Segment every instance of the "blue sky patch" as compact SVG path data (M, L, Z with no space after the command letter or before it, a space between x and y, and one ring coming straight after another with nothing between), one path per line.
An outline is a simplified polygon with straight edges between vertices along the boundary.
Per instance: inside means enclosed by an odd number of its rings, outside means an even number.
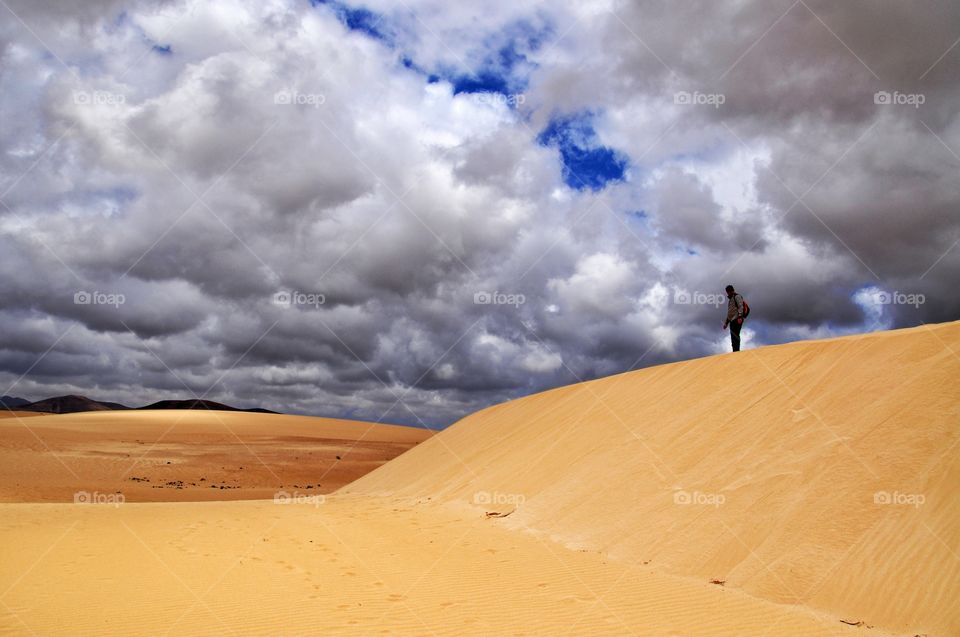
M519 94L526 89L529 74L536 68L536 63L529 57L538 50L553 31L553 26L544 20L540 25L527 20L520 20L509 25L495 34L485 38L479 63L474 68L466 70L462 68L439 68L433 73L452 84L454 94L467 93L498 93L506 95Z
M462 93L501 93L505 95L510 93L509 78L506 76L487 71L485 71L475 76L468 76L462 75L458 77L451 78L454 95Z
M310 0L311 7L326 6L332 10L340 22L350 30L359 32L391 45L394 37L389 33L388 28L383 16L363 7L353 8L344 3L337 0Z
M626 155L614 149L604 146L600 143L592 124L593 114L588 112L564 117L554 117L536 139L542 146L554 147L559 150L563 164L563 180L571 188L582 191L588 189L594 191L602 190L609 182L623 181L628 163Z
M442 79L439 75L430 73L425 69L414 62L409 56L404 55L400 57L400 62L402 66L428 78L426 83L433 84L438 82Z

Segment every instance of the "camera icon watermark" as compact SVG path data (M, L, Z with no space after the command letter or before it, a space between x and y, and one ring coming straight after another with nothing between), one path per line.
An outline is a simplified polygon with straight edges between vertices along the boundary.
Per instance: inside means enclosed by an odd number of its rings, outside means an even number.
M715 307L719 307L729 301L724 294L714 293L706 293L698 291L690 292L679 288L674 290L673 303L677 305L711 305Z
M698 91L691 92L685 91L680 91L675 93L673 98L674 104L681 105L701 105L712 106L717 109L726 102L725 94L721 93L702 93Z
M925 503L925 494L914 494L902 493L898 491L889 492L885 491L878 491L873 494L873 501L875 505L888 506L886 505L897 506L913 506L917 509Z
M519 507L525 502L525 495L518 493L506 493L494 491L478 491L473 494L472 500L473 504L486 506L495 505Z
M76 504L106 504L118 507L125 502L125 496L121 493L103 493L96 491L92 492L84 491L76 491L73 496L73 502Z
M103 105L108 106L121 106L125 104L126 98L124 94L114 93L109 91L95 90L91 91L87 90L74 90L72 93L72 100L74 104L85 106L90 105L99 106Z
M272 295L272 304L286 308L294 306L311 306L318 308L325 303L325 295L321 293L280 290Z
M318 108L326 102L326 98L324 94L316 93L302 93L296 90L288 90L284 89L279 91L274 94L274 105L283 105L306 106L314 108Z
M871 301L876 305L911 305L918 309L920 305L925 304L925 295L921 293L906 293L898 291L889 292L882 290L874 293L871 297Z
M90 292L82 290L75 292L73 298L74 305L112 305L117 308L125 303L125 296L121 293L108 293L97 291Z
M526 95L521 93L510 94L485 92L477 94L476 100L481 103L514 107L522 105L526 102Z
M498 291L479 291L474 293L473 302L477 305L511 305L518 308L521 305L525 304L526 300L525 295L518 293L505 293Z
M673 500L675 504L684 506L689 505L711 506L718 508L726 502L726 498L724 494L714 493L707 493L699 491L687 491L682 489L678 489L673 491Z
M306 504L318 507L326 502L324 494L305 494L297 492L292 493L282 490L275 492L273 499L274 504L286 505L295 504Z
M925 94L920 93L910 94L897 91L890 92L888 91L877 91L874 95L874 105L906 105L918 108L926 102Z

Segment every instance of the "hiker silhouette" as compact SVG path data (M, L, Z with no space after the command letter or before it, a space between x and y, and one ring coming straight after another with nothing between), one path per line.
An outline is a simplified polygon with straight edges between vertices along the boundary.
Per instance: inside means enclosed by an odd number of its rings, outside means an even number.
M723 324L723 329L730 328L731 343L733 352L740 351L740 334L744 320L749 313L749 307L740 294L736 292L733 285L727 285L725 289L728 299L728 305L726 318Z

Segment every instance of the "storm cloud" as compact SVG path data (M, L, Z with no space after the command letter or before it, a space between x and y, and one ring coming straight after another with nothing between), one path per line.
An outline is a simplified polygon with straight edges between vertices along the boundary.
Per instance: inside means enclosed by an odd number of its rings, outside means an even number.
M639 367L725 351L723 285L733 282L754 308L745 332L747 346L960 319L956 283L960 278L960 3L882 1L487 3L271 0L46 2L5 0L0 9L0 379L9 394L35 399L69 392L136 405L179 395L286 411L443 427L472 410L532 391Z

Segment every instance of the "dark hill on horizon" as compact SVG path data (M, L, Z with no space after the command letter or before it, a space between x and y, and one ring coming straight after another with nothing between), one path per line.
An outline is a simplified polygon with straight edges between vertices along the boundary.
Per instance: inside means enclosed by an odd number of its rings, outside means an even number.
M241 409L213 401L201 399L171 399L158 401L142 407L134 408L115 402L93 400L85 396L75 395L64 395L31 402L21 398L6 396L2 398L2 407L6 409L56 414L62 414L92 411L125 410L135 409L139 410L188 409L202 409L222 411L235 411L273 414L277 412L261 408Z
M84 396L76 395L65 395L45 399L17 406L17 410L59 414L91 411L124 410L131 408L118 403L94 400Z
M3 395L5 396L0 397L0 408L10 409L13 410L25 405L30 404L31 401L18 397Z
M156 402L146 406L137 408L142 410L181 409L201 409L227 411L236 411L262 413L279 413L262 408L240 409L218 402L202 399L193 399L175 400L171 399Z

